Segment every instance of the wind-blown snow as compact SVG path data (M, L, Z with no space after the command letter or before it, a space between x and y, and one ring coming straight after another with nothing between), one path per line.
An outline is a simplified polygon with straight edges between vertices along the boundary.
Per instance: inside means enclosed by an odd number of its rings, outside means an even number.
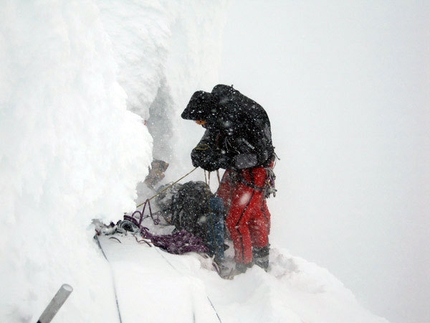
M80 0L8 1L3 2L0 14L0 157L1 252L0 279L2 290L0 298L0 322L32 322L36 320L61 284L68 283L75 289L56 319L63 322L117 322L117 316L110 268L93 240L94 228L91 224L92 218L100 218L105 222L118 220L124 212L135 209L136 184L143 180L153 157L167 159L171 164L167 177L173 181L191 167L187 156L201 129L189 126L178 116L194 90L201 89L210 90L217 80L217 67L219 63L223 14L228 2L223 0L207 2L195 1L100 1ZM204 293L211 299L223 322L385 322L362 309L350 292L325 270L273 248L271 273L267 274L256 268L232 281L221 280L213 271L201 268L194 256L171 256L188 269L178 273L171 280L172 286L187 286L183 282L184 277L190 281L188 301L181 299L181 310L210 311ZM160 310L159 321L170 322L177 321L176 311L167 304L151 302L151 295L164 296L155 276L141 276L152 288L147 290L133 289L131 277L123 279L127 288L118 287L120 294L151 305L154 310ZM120 276L147 270L145 261L126 259L121 265ZM165 265L159 264L160 274L166 271ZM134 317L124 317L126 323L134 321ZM149 254L148 261L157 259Z

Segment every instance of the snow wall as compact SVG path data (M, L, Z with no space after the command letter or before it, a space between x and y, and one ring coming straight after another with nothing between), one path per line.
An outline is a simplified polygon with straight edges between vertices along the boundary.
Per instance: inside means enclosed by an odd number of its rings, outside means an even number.
M181 125L169 127L171 133L166 137L159 129L169 122L169 116L179 115L178 107L183 107L192 92L200 88L211 88L215 80L220 48L222 12L228 2L220 0L206 3L195 1L132 1L49 0L45 1L3 1L0 16L0 201L2 212L0 231L2 236L0 273L2 289L0 297L0 322L30 322L36 320L61 284L68 283L74 287L73 297L68 302L66 310L60 311L58 320L64 322L93 322L95 317L101 322L108 322L116 315L110 274L93 241L93 228L90 224L93 218L116 221L124 212L135 209L136 183L144 179L152 157L152 134L160 149L154 151L154 157L168 159L170 163L180 142ZM175 138L176 147L167 138ZM201 46L207 55L201 56ZM178 165L186 169L192 165Z

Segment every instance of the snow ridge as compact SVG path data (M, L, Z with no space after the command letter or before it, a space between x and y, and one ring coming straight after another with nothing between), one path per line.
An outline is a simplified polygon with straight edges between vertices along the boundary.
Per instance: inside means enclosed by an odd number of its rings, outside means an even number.
M0 203L2 210L0 233L2 237L0 275L2 290L0 297L0 322L35 322L61 284L68 283L75 289L55 319L62 322L117 322L117 316L111 271L93 239L94 227L90 224L93 217L115 222L124 212L135 210L136 183L143 180L153 157L163 157L172 163L166 180L176 178L190 168L189 156L190 146L199 133L180 122L179 114L194 90L212 88L217 79L224 11L229 1L116 1L66 0L20 1L6 0L0 13ZM122 244L110 240L107 255L112 264L123 322L149 321L154 322L219 322L218 313L223 322L339 322L352 321L383 322L360 308L350 294L331 276L317 267L273 249L271 274L255 268L231 281L223 280L205 266L197 255L175 256L138 244L133 240L122 239Z

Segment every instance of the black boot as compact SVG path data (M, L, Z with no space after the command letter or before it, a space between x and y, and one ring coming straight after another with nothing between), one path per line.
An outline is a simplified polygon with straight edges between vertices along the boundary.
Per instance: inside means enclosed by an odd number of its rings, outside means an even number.
M255 264L262 268L266 271L268 270L269 263L269 259L270 245L261 248L255 247L253 249L253 260L254 264Z
M237 273L244 273L246 272L248 268L252 267L253 263L252 262L247 264L240 263L236 263L236 267L235 268Z

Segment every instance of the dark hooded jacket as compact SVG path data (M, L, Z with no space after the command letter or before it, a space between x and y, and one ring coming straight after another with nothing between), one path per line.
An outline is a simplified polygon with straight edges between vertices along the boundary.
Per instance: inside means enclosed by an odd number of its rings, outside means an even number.
M274 159L274 148L272 144L270 121L265 110L257 103L230 86L220 84L214 87L212 92L196 91L191 98L181 117L188 120L206 120L206 131L200 142L193 150L191 154L193 165L211 171L221 168L228 169L240 169L269 166Z

